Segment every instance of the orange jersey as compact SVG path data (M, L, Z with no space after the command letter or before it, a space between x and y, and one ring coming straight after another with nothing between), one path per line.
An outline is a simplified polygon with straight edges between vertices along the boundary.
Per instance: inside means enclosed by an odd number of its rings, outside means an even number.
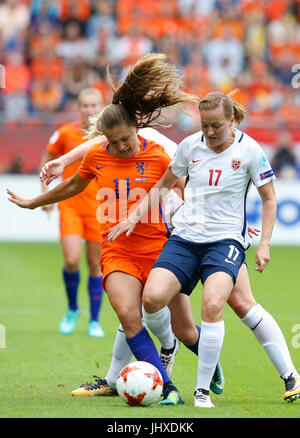
M122 159L110 154L108 141L92 146L86 154L79 168L78 172L81 177L87 179L94 179L98 188L97 198L100 203L97 210L97 219L101 222L102 250L102 256L107 257L112 252L116 254L146 256L159 252L166 240L169 231L164 219L164 213L160 204L149 213L148 218L144 217L137 225L129 238L123 233L115 242L107 242L105 238L108 231L113 225L126 218L129 210L134 209L136 203L145 196L155 183L159 180L166 170L170 162L170 158L161 145L138 136L141 146L139 153L129 159Z
M84 134L81 130L79 123L70 123L64 125L54 132L49 141L47 148L49 152L58 156L66 154L85 141L83 138ZM89 215L95 215L97 207L99 204L96 200L97 186L93 181L83 192L71 198L59 203L59 208L60 210L65 207L70 207L81 213L85 212ZM65 168L63 174L62 178L66 179L74 175L79 167L81 161L78 161Z

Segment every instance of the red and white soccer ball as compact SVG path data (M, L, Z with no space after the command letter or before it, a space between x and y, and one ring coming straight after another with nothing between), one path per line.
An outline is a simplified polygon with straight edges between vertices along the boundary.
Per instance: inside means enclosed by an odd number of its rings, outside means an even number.
M141 361L136 361L125 366L119 374L116 385L119 396L129 405L134 406L148 406L156 402L161 395L163 387L163 382L162 377L158 369L150 363Z

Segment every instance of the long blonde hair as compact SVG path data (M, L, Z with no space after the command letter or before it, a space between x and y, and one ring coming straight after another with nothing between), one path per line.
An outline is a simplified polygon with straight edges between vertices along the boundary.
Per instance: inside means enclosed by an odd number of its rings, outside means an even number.
M247 109L241 104L233 100L231 97L234 94L239 90L236 89L231 92L227 94L220 92L211 92L206 95L199 103L199 110L209 110L217 108L222 105L224 113L227 120L230 120L234 114L235 120L235 126L239 125L245 120L247 113Z
M160 117L162 109L166 107L174 107L181 111L185 111L181 105L192 103L199 99L195 96L185 93L182 89L182 81L177 72L176 67L172 64L165 62L166 56L163 54L149 54L140 59L129 71L122 85L116 90L107 67L107 81L114 93L112 104L108 105L96 116L90 119L87 138L93 138L114 127L125 122L128 126L132 125L138 128L143 128L149 126L153 126L153 122Z

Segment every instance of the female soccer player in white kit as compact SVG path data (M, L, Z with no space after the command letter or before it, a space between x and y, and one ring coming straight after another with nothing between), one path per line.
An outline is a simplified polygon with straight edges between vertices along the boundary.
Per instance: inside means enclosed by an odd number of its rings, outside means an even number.
M209 386L222 347L224 336L223 312L225 304L230 296L240 268L243 269L244 285L247 289L248 276L245 265L246 233L246 199L251 183L255 185L262 200L262 232L256 255L257 270L261 273L270 260L269 246L276 215L276 201L273 183L274 175L269 163L257 142L241 131L233 127L244 120L246 113L244 107L233 102L230 96L218 92L208 94L199 104L202 130L184 140L179 146L176 154L165 174L152 190L171 189L178 178L186 175L187 179L184 196L185 202L174 215L172 221L173 231L151 271L143 292L144 317L148 327L156 335L165 325L165 308L181 292L191 294L190 284L192 280L199 278L203 284L201 335L199 341L197 383L194 395L194 404L198 407L213 407L209 394ZM249 299L250 307L242 317L242 321L251 329L264 348L286 384L285 400L291 401L300 395L300 379L291 360L282 333L273 319L254 299L250 290ZM114 240L123 232L130 234L139 220L151 206L151 191L125 222L117 225L110 230L108 238Z

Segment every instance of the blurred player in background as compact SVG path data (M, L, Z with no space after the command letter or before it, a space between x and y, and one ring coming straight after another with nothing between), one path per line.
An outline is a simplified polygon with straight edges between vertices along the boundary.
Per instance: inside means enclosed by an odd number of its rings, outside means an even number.
M82 240L86 240L86 258L89 272L88 287L90 306L90 318L87 329L90 336L103 337L104 333L99 321L103 293L102 284L102 276L100 266L101 247L99 230L100 226L96 218L96 210L99 204L96 199L97 187L94 180L83 192L72 198L59 202L58 206L60 214L60 239L64 260L63 277L68 303L68 309L61 321L59 329L62 334L70 334L75 330L80 311L78 305L78 290L80 279L80 273L79 268L82 249ZM74 149L83 142L84 131L88 125L88 117L96 115L102 109L102 95L97 89L87 88L80 92L78 99L79 121L64 125L54 132L49 141L41 160L41 168L49 161ZM76 162L66 168L61 177L65 180L75 174L81 162ZM47 212L52 211L52 204L41 207ZM47 185L42 182L42 192L48 191Z

